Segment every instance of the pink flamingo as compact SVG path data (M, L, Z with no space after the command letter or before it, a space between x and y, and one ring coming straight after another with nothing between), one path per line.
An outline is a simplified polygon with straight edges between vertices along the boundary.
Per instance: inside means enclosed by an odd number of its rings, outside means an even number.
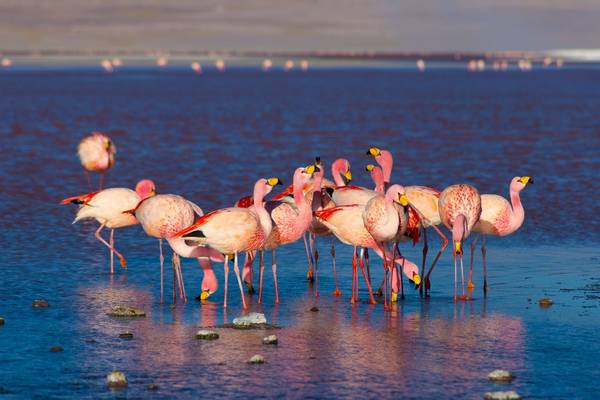
M524 209L520 199L520 191L524 189L527 184L533 184L533 178L526 176L514 177L509 184L510 202L503 197L493 194L481 194L481 205L482 211L479 220L474 226L473 232L480 234L471 243L471 256L468 286L471 290L474 286L472 282L473 259L476 242L481 235L482 237L482 244L481 249L482 253L484 278L483 288L484 294L487 293L487 270L486 257L485 236L506 236L518 230L523 225L525 214Z
M270 214L264 208L263 197L270 192L275 185L280 184L277 178L269 179L259 179L254 186L254 206L250 208L225 208L213 211L201 217L189 227L177 233L174 237L181 237L199 244L209 246L225 255L224 260L225 281L224 286L224 307L227 308L228 273L229 269L228 262L233 253L234 269L237 278L244 309L247 307L243 291L238 262L238 253L251 251L262 248L271 232L273 225Z
M122 254L115 249L114 244L114 230L120 228L137 224L138 220L132 215L127 215L122 212L136 207L142 200L155 195L155 184L150 180L145 179L138 182L134 191L127 188L112 188L77 196L67 198L62 200L61 204L71 203L80 205L79 209L73 222L74 223L84 219L95 219L101 224L95 233L95 237L102 243L110 249L110 274L114 274L114 253L118 256L122 267L126 270L126 261ZM109 242L102 238L101 232L104 227L111 229Z
M406 235L416 243L420 240L419 235L419 229L422 229L424 242L421 272L424 276L424 281L425 291L430 288L429 274L425 275L426 258L428 253L427 228L430 227L440 236L442 243L429 269L433 269L439 260L448 243L447 239L443 232L437 227L441 222L438 206L440 192L430 187L414 186L404 186L410 204L409 211L409 217ZM393 156L389 151L380 149L376 147L370 147L366 154L373 156L376 162L381 166L384 177L384 186L387 187L391 179L391 175L393 167ZM420 286L421 293L423 293L423 286Z
M161 277L160 282L160 302L163 303L164 271L163 238L167 241L173 251L172 259L173 275L173 302L176 302L176 285L178 286L180 298L186 303L187 299L181 267L180 257L197 258L204 275L201 286L201 292L198 298L203 301L219 287L210 261L223 261L222 255L210 248L187 245L184 239L173 236L178 232L192 225L198 217L204 215L202 209L192 202L180 196L172 194L162 194L142 201L133 211L144 231L147 235L159 239Z
M462 243L469 235L478 221L482 212L481 199L480 195L476 188L467 184L457 184L447 187L441 194L439 200L439 211L442 222L446 227L452 231L452 239L454 243L454 299L457 300L457 270L456 257L460 257L462 293L461 299L466 300L464 284L464 275ZM432 273L433 265L427 273L427 277Z
M110 138L101 132L95 132L83 138L78 145L78 153L82 166L84 167L88 184L91 189L91 184L89 172L96 172L101 173L99 189L102 190L103 186L105 173L114 166L115 160L116 148Z
M312 219L312 210L310 205L304 195L303 191L303 187L318 169L313 163L304 168L297 168L294 173L293 178L294 197L293 201L293 205L286 201L282 200L274 200L266 202L264 206L273 221L272 230L265 243L261 248L260 260L259 291L258 302L262 302L262 287L264 268L264 250L271 250L272 271L273 275L275 290L275 303L279 303L278 288L277 279L276 248L283 245L292 243L300 239L310 226ZM255 201L254 207L258 206Z

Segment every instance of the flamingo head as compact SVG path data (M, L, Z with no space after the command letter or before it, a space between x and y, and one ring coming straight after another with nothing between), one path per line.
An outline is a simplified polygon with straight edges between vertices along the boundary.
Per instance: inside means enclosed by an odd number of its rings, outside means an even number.
M374 157L375 161L380 165L382 169L387 171L391 171L393 164L393 157L391 153L387 150L383 150L377 147L371 147L367 150L366 154Z
M266 179L266 194L270 193L274 186L278 185L282 185L282 183L280 179L276 177L273 177Z
M371 173L371 178L375 184L375 191L382 193L384 192L385 182L384 176L381 167L377 166L374 166L373 164L368 164L365 169L369 172Z
M101 132L97 131L96 131L91 134L96 138L96 139L108 153L116 154L116 148L113 143L111 139L106 135Z
M533 184L533 178L529 176L523 176L519 177L514 177L511 182L510 186L510 190L513 191L519 192L525 188L528 184Z
M335 177L337 173L341 173L348 183L352 180L352 174L350 168L350 164L348 160L340 158L341 159L338 159L333 163L331 167L332 175Z
M417 287L421 284L421 278L419 274L419 270L417 266L413 263L406 260L405 259L405 264L403 270L404 275Z
M148 179L143 179L138 182L135 189L136 193L143 199L156 195L156 190L155 185L153 181Z
M453 220L452 233L452 238L454 245L454 256L461 255L461 257L463 252L462 247L462 241L468 236L467 225L467 221L465 215L460 214Z
M397 184L390 186L386 193L386 195L391 197L392 200L399 204L403 207L408 207L409 203L408 199L405 192L405 188L400 185Z

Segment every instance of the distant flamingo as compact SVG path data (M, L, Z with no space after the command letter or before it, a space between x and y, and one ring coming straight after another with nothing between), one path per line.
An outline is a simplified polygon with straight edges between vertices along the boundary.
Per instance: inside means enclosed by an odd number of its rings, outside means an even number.
M476 188L467 184L458 184L447 187L441 194L439 200L439 210L441 219L444 225L452 231L452 238L454 245L454 299L458 300L457 291L457 273L456 256L460 257L462 293L461 299L466 300L464 284L464 275L462 243L469 235L480 218L482 212L481 199L480 195ZM427 278L432 273L433 265L427 273Z
M469 288L473 288L472 277L473 259L476 242L481 235L482 237L482 244L481 248L483 261L483 267L484 279L483 288L484 294L487 293L487 268L486 257L485 236L506 236L514 232L520 228L524 221L525 214L523 206L520 199L520 191L524 189L527 184L533 184L533 178L526 176L512 178L509 187L510 203L504 198L494 194L481 194L481 204L482 212L479 220L472 230L480 235L471 242L471 255L469 276L468 283Z
M201 245L207 245L225 255L224 262L225 279L224 284L224 307L227 307L228 274L229 270L228 262L233 253L234 269L237 278L244 309L247 307L243 291L238 262L238 253L256 250L264 245L272 229L272 222L271 217L265 209L263 202L263 197L272 190L273 186L279 184L279 179L275 178L269 179L260 179L255 183L253 196L255 205L251 208L238 208L234 207L215 210L201 217L191 226L177 233L174 237L181 237L187 240L195 242Z
M89 185L91 190L91 185L89 172L97 172L101 174L99 190L102 190L104 181L104 173L114 166L115 160L116 148L110 138L101 132L94 132L81 140L78 146L78 153L81 163L85 170Z
M174 278L173 279L173 302L176 301L175 285L178 285L180 297L184 303L187 299L179 256L190 258L197 258L204 275L201 287L200 300L205 300L208 296L216 291L218 286L216 278L211 265L211 259L215 261L224 261L221 254L209 248L187 245L184 239L173 236L178 232L192 225L198 217L204 215L202 209L195 204L180 196L172 194L160 194L142 201L133 211L147 235L159 239L160 257L160 268L161 274L160 283L161 295L159 300L163 303L164 273L163 238L168 242L173 251L172 260Z
M122 213L128 210L136 207L142 200L155 195L155 184L150 180L145 179L138 182L134 191L127 188L112 188L77 196L67 198L62 200L61 204L71 203L80 205L74 223L84 219L95 219L100 223L100 227L95 231L95 237L110 249L110 273L114 275L114 253L118 256L122 267L126 269L126 261L122 254L114 248L114 229L134 225L138 223L137 219L132 215ZM104 240L100 233L104 227L111 229L109 243Z

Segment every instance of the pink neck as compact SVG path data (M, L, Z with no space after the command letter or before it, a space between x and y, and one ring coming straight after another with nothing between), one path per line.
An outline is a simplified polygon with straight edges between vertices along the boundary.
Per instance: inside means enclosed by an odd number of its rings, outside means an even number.
M322 170L319 172L314 174L313 177L313 190L316 192L321 190L322 184L323 174L323 170Z
M386 150L382 150L380 156L376 157L376 162L381 166L383 174L384 182L389 185L391 179L391 175L393 167L393 157L390 152Z
M297 206L300 210L302 206L307 204L303 191L304 183L302 177L302 168L298 168L295 172L293 178L293 185L294 201Z
M346 168L345 167L345 163L343 159L338 159L332 164L331 169L332 176L336 185L336 186L341 187L346 185L342 177L341 176L342 169Z
M520 228L524 221L524 215L525 217L524 209L521 202L520 197L520 192L515 190L510 189L510 196L512 207L512 214L510 220L511 232L513 232Z
M452 231L452 235L453 241L461 241L465 238L465 234L466 218L463 214L459 214L455 219L453 224Z
M379 167L374 167L372 171L371 172L371 177L374 183L375 183L375 187L374 190L379 193L384 194L385 186L384 175L383 177L382 169Z
M264 206L263 201L266 193L265 188L265 184L262 180L258 182L255 185L253 192L253 199L255 208L264 210Z

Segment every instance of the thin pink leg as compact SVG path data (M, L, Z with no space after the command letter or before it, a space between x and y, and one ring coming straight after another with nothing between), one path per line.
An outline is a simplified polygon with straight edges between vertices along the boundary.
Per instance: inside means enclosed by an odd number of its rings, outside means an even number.
M93 191L92 186L90 175L88 171L86 170L84 170L84 171L88 185L89 191L91 192Z
M338 275L337 277L336 264L335 254L334 239L332 235L331 240L331 252L332 260L333 272L335 284L336 290L335 288L334 296L338 297L341 296L341 292L339 288Z
M441 255L447 246L448 244L448 239L438 227L434 225L430 226L438 233L442 240L442 244L427 273L424 278L425 292L426 296L430 288L430 276L438 261Z
M274 282L275 290L275 303L278 304L279 302L278 286L277 281L277 274L276 253L275 249L273 249L272 252L272 270Z
M463 257L462 253L461 251L460 258L461 277L462 299L462 300L466 300L465 289L464 274Z
M397 253L399 257L403 258L402 259L401 270L396 274L400 276L399 277L400 283L399 281L401 292L401 300L404 300L405 298L403 287L403 278L405 262L406 259L403 257L400 251L398 242L394 243L395 249L395 253ZM397 267L395 263L395 255L393 264L397 271Z
M100 225L100 226L96 231L95 233L95 237L102 243L114 252L119 258L121 266L125 269L127 269L126 263L125 259L122 254L117 251L116 249L103 239L100 233L105 226L106 224L104 223Z
M104 171L102 174L101 172L100 179L99 190L103 190L105 174Z
M180 289L182 296L181 296L184 303L188 302L187 301L187 296L184 281L181 264L181 259L179 255L177 255L177 265L180 283Z
M350 302L351 304L355 304L356 281L355 276L356 278L356 256L357 258L356 251L356 247L355 245L353 249L352 260L352 293Z
M306 255L308 262L307 280L312 283L314 278L313 275L313 271L312 252L312 248L311 248L307 239L307 234L310 235L310 233L306 231L303 235L303 240L304 242Z
M261 304L262 302L263 279L264 273L264 250L259 250L259 286L258 303Z
M364 267L364 260L363 258L365 249L363 248L361 251L359 262L360 268L367 285L368 290L369 294L369 300L371 304L376 304L376 302L373 296L372 288Z
M162 243L162 237L159 241L160 257L159 255L160 263L160 302L162 305L163 301L164 279L164 259Z
M175 263L175 256L174 252L171 258L172 268L173 272L173 276L172 295L172 303L175 304L177 299L176 288L178 281L176 264Z
M483 236L482 239L482 247L481 247L483 262L483 269L484 279L483 288L484 296L488 295L487 294L487 270L486 251L485 240L485 236Z
M229 272L228 259L229 255L226 255L224 259L224 300L223 307L227 309L228 284L228 276Z
M109 242L111 247L110 254L110 274L113 275L114 273L114 250L113 252L114 244L114 229L111 229L110 233L110 237Z
M425 277L426 273L426 259L428 251L427 229L421 225L421 228L423 233L424 243L424 244L422 252L422 265L420 273L423 278ZM420 284L419 286L419 290L421 297L423 294L423 288L424 284Z
M384 310L389 310L390 308L390 303L387 301L390 299L388 289L388 272L387 257L385 251L385 246L383 245L381 246L383 254L382 260L383 258L384 277L384 281L382 282L382 286L385 286L384 291ZM381 291L381 286L380 289Z
M367 275L369 283L371 283L371 274L369 262L369 253L368 248L363 248L364 250L364 261L367 273Z
M314 267L315 289L315 297L319 297L318 284L318 263L319 255L316 244L316 235L312 233L309 233L309 237L310 243L311 248L314 249Z
M255 256L255 251L250 251L245 253L245 259L242 274L242 278L245 285L248 291L248 294L252 295L256 292L253 287L253 264Z
M247 305L245 299L243 287L238 264L238 254L237 251L234 255L234 269L238 283L239 288L243 306L244 309L247 309Z

